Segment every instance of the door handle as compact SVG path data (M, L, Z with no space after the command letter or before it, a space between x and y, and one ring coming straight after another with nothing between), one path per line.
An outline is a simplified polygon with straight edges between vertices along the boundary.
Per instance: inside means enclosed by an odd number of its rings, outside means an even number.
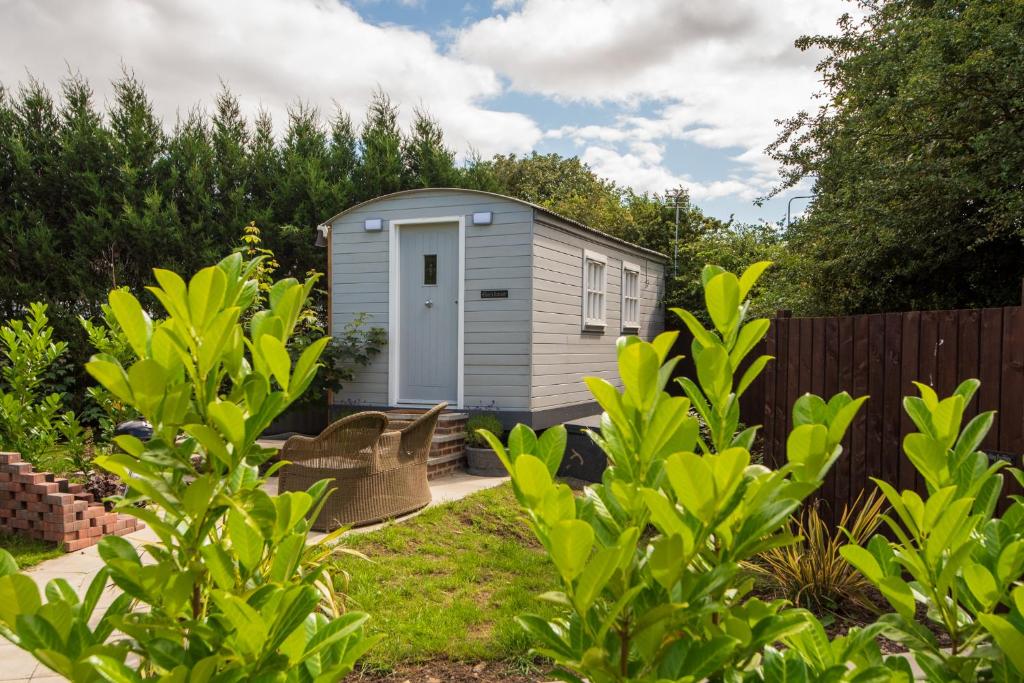
M429 299L425 301L425 306L429 308L430 307L433 305L432 300Z

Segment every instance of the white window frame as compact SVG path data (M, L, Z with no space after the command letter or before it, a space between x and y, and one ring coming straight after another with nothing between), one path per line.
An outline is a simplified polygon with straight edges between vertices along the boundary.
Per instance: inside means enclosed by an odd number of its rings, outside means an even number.
M621 300L620 305L622 330L636 332L640 330L640 313L641 285L640 281L641 269L639 265L624 261L622 265L621 291ZM627 296L627 282L629 274L634 274L636 288L634 296ZM631 301L633 305L633 318L629 314Z
M590 250L584 250L582 273L582 318L584 330L602 330L606 327L607 304L607 271L608 267L607 256ZM591 263L600 265L600 289L591 288L588 276ZM595 300L599 302L600 311L592 311L588 304ZM600 298L592 298L591 295L595 295Z

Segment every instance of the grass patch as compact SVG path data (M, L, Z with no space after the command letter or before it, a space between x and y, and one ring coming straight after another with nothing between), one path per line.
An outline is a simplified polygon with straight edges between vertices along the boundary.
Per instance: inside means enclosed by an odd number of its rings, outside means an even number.
M414 519L371 532L346 536L346 545L368 556L372 562L341 556L334 564L349 573L348 605L371 614L370 628L386 637L363 658L363 668L388 671L399 664L442 658L456 661L517 660L529 667L528 652L531 642L514 618L523 612L549 616L553 610L535 597L558 586L556 571L522 518L508 483L429 510Z
M0 547L10 553L14 558L19 568L24 569L35 565L47 560L62 556L65 552L55 544L11 534L0 533Z

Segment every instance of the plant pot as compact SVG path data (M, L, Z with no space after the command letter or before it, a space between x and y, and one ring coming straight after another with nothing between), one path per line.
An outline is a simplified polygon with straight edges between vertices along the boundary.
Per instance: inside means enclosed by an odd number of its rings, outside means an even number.
M466 469L467 473L477 476L486 476L490 477L501 476L507 476L507 471L495 452L489 447L480 448L467 446L465 450L467 460Z

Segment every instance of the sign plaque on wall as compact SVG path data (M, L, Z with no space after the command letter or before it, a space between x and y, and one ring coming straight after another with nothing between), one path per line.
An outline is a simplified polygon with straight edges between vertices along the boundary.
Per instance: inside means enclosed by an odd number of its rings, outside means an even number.
M480 299L508 299L509 294L507 289L494 289L492 290L480 290Z

